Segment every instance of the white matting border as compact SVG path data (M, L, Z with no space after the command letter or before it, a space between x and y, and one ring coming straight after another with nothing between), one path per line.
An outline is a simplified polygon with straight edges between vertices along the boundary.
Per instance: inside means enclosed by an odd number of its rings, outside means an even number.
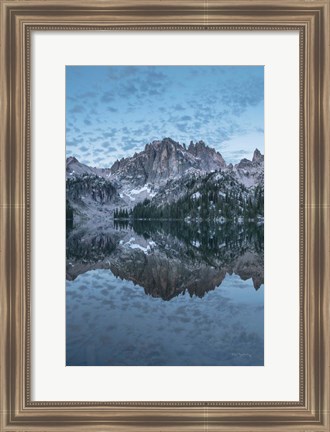
M297 401L299 397L299 118L299 32L151 32L32 32L32 169L33 175L32 202L32 400L61 401L141 401L145 400L210 401ZM65 367L65 65L83 65L265 65L265 367Z

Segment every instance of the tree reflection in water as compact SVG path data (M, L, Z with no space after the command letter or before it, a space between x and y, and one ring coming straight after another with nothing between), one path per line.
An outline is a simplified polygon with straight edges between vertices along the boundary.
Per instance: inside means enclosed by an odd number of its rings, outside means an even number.
M167 300L183 292L203 298L204 293L219 286L227 273L236 273L243 281L252 278L254 287L258 289L263 283L263 225L249 224L250 225L189 224L178 221L134 221L133 225L127 221L118 221L113 226L90 229L86 227L77 228L68 232L67 243L67 280L73 280L80 274L95 269L110 269L113 274L123 279L130 280L144 288L147 294Z
M235 225L188 224L177 221L136 221L132 224L127 221L121 221L107 226L82 226L67 231L67 365L263 365L263 280L264 276L263 253L263 227L255 224Z

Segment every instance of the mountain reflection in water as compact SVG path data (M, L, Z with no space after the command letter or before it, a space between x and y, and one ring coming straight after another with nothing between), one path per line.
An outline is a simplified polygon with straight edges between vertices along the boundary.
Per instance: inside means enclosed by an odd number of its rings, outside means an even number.
M263 245L263 226L255 225L186 224L180 221L136 221L132 224L126 220L107 226L82 226L67 231L67 365L263 365L263 288L264 268Z

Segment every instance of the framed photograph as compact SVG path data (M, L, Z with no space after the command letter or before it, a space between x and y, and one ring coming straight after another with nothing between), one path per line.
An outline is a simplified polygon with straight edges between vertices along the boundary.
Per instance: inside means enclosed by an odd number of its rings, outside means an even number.
M330 431L329 338L329 170L330 166L329 125L329 1L246 0L238 1L90 1L1 1L1 221L1 330L0 397L1 431L99 430L120 431L234 431L255 430Z
M264 184L263 112L264 68L260 66L67 66L66 73L66 252L66 366L264 366L263 307ZM197 133L206 137L207 142L216 147L219 140L225 155L201 140L187 144L182 140ZM177 136L182 144L165 135ZM149 137L149 143L145 144L145 136ZM93 348L88 341L92 336ZM249 125L242 131L245 121ZM91 90L81 94L82 89ZM247 99L250 106L245 109Z

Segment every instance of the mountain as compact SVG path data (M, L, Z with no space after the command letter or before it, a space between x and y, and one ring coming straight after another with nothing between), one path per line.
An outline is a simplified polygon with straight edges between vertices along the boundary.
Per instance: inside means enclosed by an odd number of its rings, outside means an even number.
M126 206L126 203L121 198L113 184L105 178L94 174L84 173L77 177L76 171L72 177L67 178L66 183L67 214L72 215L68 219L73 218L78 215L83 216L87 216L90 218L96 217L97 215L101 216L112 215L114 207Z
M66 159L66 176L67 178L74 177L78 177L86 174L91 175L95 175L101 177L109 177L110 173L110 169L97 168L93 168L79 162L76 158L71 156Z
M255 149L252 160L253 163L258 163L260 164L264 162L264 155L262 155L260 151L257 149Z
M201 141L195 144L191 143L188 150L179 143L169 138L165 138L160 141L155 141L146 145L144 150L140 153L136 153L133 157L125 158L115 162L110 171L112 176L119 182L124 183L128 182L136 187L140 187L146 184L154 184L158 185L163 184L169 179L182 177L185 173L202 172L208 172L212 170L218 170L225 167L225 163L221 155L213 149L207 146Z
M247 187L264 184L264 157L257 148L253 155L252 161L245 158L240 161L234 168L235 173L237 180Z
M251 188L247 188L244 184L237 179L236 173L232 170L225 170L208 173L197 177L189 178L185 177L179 180L168 181L165 187L161 189L155 197L143 201L135 205L133 209L132 214L135 219L172 219L197 221L204 220L210 220L222 223L229 220L234 221L252 220L253 219L262 220L264 212L264 194L262 185L257 185Z
M68 157L66 160L66 174L67 178L71 176L80 176L84 174L95 174L94 170L90 167L81 163L74 157Z
M199 159L200 163L199 164L199 168L207 172L213 171L225 168L226 164L223 158L220 153L209 147L205 145L204 141L201 140L194 144L192 140L188 148L188 152L192 154L195 158Z
M232 207L241 208L246 208L248 203L253 202L253 206L260 208L263 197L264 167L264 157L257 148L254 153L252 160L244 159L234 166L231 164L227 165L220 153L206 145L203 141L191 142L188 148L169 138L165 138L150 143L145 146L144 150L130 157L117 160L110 169L93 168L81 163L74 157L67 158L66 164L68 204L75 214L90 217L102 217L107 214L112 215L115 209L121 208L129 210L148 200L149 210L163 207L169 204L179 202L182 207L190 208L183 217L201 217L201 212L206 218L209 213L201 210L209 205L217 207L219 218L222 211ZM259 187L263 190L257 192L257 199L255 189ZM226 206L220 203L226 201ZM213 199L209 198L213 192ZM168 214L173 213L173 208Z

